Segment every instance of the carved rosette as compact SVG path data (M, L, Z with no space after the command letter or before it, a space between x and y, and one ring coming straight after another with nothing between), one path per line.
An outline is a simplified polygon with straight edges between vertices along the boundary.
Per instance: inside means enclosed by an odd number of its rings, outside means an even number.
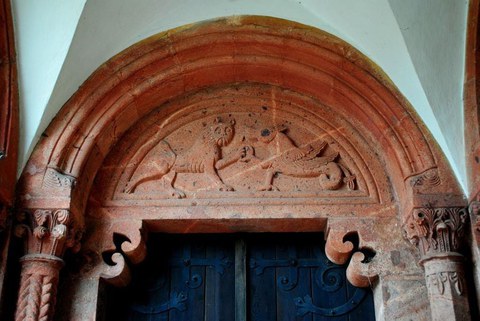
M74 251L78 251L80 247L80 239L82 235L82 229L75 224L70 211L63 209L38 209L33 211L25 210L18 213L17 218L19 223L15 228L16 235L25 239L26 254L21 260L22 265L20 290L17 304L16 321L25 320L49 321L53 315L59 272L63 264L62 258L66 249L70 248Z
M407 220L405 227L406 235L410 242L418 247L421 253L422 261L437 256L444 256L449 254L458 252L462 243L465 232L465 225L467 218L467 213L465 208L459 208L454 207L450 208L418 208L413 210L412 214Z

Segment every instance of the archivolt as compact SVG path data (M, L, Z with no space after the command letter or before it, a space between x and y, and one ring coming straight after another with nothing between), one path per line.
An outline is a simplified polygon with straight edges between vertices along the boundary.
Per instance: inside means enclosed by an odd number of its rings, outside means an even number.
M80 223L92 183L105 157L124 133L140 119L165 102L189 93L213 86L220 86L232 83L258 83L276 86L312 97L337 112L331 116L349 118L364 138L374 142L372 150L385 165L386 173L392 183L395 197L407 209L419 202L441 202L438 196L448 194L449 206L454 198L463 205L462 195L439 149L412 109L387 77L368 59L345 42L325 32L292 22L267 17L237 17L187 26L165 32L147 39L125 50L102 65L81 87L65 105L46 131L36 148L23 174L19 191L20 206L24 208L69 208ZM416 192L426 186L420 182L433 180L427 191Z

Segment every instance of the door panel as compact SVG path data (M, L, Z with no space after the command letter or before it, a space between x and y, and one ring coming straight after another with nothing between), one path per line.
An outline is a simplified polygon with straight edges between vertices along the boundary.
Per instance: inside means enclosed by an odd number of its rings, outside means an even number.
M234 309L234 244L232 240L214 237L189 237L153 235L148 246L149 257L139 266L133 269L131 285L126 289L116 289L108 292L107 320L164 321L202 321L207 320L216 321L233 320L230 316Z
M125 289L110 289L107 298L107 320L154 321L325 321L374 320L373 303L371 291L352 287L345 278L345 267L333 264L326 257L324 251L323 234L255 234L241 237L236 236L208 235L181 236L177 235L152 235L148 244L148 258L141 264L133 269L131 285ZM245 269L235 265L241 256L246 258ZM245 295L239 295L236 291L246 293L247 301L237 302ZM235 313L246 305L247 313ZM234 316L242 316L245 320L236 320Z
M249 321L262 321L266 320L279 321L313 321L336 320L340 321L359 320L366 321L374 319L373 301L371 291L363 289L356 288L349 284L346 278L346 267L336 265L329 261L325 255L323 237L317 234L307 234L256 236L249 242L250 249L249 262L250 271L248 281L250 304Z

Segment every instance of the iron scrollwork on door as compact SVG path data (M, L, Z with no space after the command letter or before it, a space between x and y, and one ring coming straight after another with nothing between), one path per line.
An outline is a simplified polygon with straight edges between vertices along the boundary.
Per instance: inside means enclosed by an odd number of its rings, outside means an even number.
M180 245L182 253L181 257L171 257L167 259L163 267L164 274L153 279L147 279L146 275L142 276L144 285L140 286L151 293L167 292L171 291L168 300L164 301L146 304L135 303L130 306L131 311L139 314L152 317L161 314L174 310L184 312L188 310L189 291L196 289L203 285L204 280L201 274L192 272L193 268L199 268L204 271L210 268L220 275L224 274L227 268L232 267L232 260L225 255L222 251L216 251L215 257L206 258L204 257L195 257L192 254L192 245ZM172 275L174 272L180 275L179 280L175 282L168 280L167 275Z
M312 277L316 285L320 290L326 294L336 292L347 286L347 282L345 272L345 267L336 265L328 260L324 253L317 247L313 249L314 256L305 258L298 257L295 245L287 247L288 258L269 258L267 259L260 257L251 258L249 266L253 273L260 276L268 268L273 268L277 269L277 288L284 292L291 292L297 287L299 280L299 273L300 269L310 269ZM307 294L297 297L292 297L296 310L296 316L304 316L310 313L323 316L332 317L344 315L349 313L355 309L365 298L368 294L367 290L359 288L355 288L353 295L341 304L334 307L322 307L315 305L311 295Z
M170 310L175 309L179 311L184 311L188 309L185 303L188 297L182 292L174 292L169 300L166 302L154 305L146 306L138 304L133 304L131 307L132 310L138 313L152 315L154 315L166 312Z
M347 314L355 309L363 300L367 294L366 290L359 288L357 288L352 298L351 297L348 301L341 305L333 308L323 308L315 305L312 300L311 296L307 295L302 298L294 298L298 316L303 316L309 313L318 315L331 317L335 316L339 316Z
M322 235L312 234L291 234L286 238L267 234L244 235L239 243L238 236L220 236L214 235L185 237L181 235L151 235L149 241L149 255L145 261L132 269L132 282L126 289L113 289L109 294L107 321L125 321L217 321L234 320L236 316L242 313L240 320L260 321L271 320L285 321L316 320L353 320L374 321L373 300L371 291L356 288L346 281L346 266L338 266L329 261L325 255Z
M217 252L217 256L214 258L192 258L191 250L191 246L185 246L182 258L170 259L169 264L171 267L182 268L182 273L184 277L186 286L191 289L195 289L201 286L203 282L202 276L196 273L192 274L191 269L193 267L200 267L213 268L218 274L223 275L228 267L232 267L232 261L225 256L222 252Z

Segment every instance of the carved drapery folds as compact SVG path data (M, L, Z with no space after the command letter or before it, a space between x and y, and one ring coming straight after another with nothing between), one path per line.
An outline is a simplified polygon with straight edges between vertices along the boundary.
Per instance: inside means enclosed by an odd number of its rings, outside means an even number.
M428 207L414 209L411 215L407 220L405 228L408 239L419 248L421 256L420 264L425 268L425 277L430 300L432 316L433 320L444 320L447 314L451 320L470 320L470 316L463 265L463 256L459 252L463 243L468 215L467 210L461 207L439 208Z

